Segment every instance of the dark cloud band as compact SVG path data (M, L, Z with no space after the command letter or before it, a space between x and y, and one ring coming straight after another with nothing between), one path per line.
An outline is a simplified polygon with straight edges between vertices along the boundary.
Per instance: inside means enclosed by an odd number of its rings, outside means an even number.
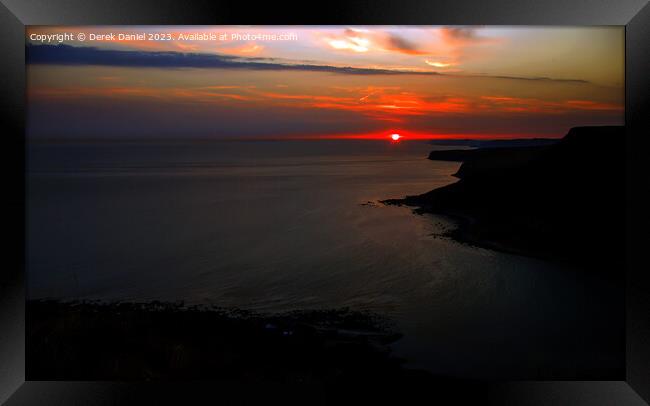
M543 77L535 77L531 78L523 77L479 75L447 74L429 71L412 71L372 68L343 67L318 64L304 64L282 63L274 59L248 58L217 54L184 53L174 52L131 51L102 49L91 47L77 47L66 45L35 45L27 44L26 49L26 60L28 64L85 65L93 65L131 67L186 68L246 69L251 70L282 71L302 71L325 72L355 75L417 75L440 76L473 77L482 77L500 79L550 81L588 83L584 80L568 79L555 79Z
M279 63L272 59L264 60L260 58L244 58L226 55L214 54L138 51L104 50L92 47L75 47L67 45L27 45L26 50L26 60L28 64L86 65L145 67L176 68L212 68L262 70L293 70L368 75L386 75L405 74L438 75L438 72L415 72L385 69L345 67L327 65Z

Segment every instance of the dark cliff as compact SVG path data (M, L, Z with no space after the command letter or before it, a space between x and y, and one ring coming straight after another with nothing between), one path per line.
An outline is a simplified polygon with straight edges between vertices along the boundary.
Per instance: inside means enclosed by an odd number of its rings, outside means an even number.
M463 162L456 176L460 178L458 182L423 194L385 202L418 207L417 211L449 215L459 219L459 228L450 233L453 238L473 244L528 255L574 261L596 263L606 266L618 266L622 260L624 245L625 127L603 127L575 127L558 143L550 145L482 149L433 153L431 159L453 157L462 158Z

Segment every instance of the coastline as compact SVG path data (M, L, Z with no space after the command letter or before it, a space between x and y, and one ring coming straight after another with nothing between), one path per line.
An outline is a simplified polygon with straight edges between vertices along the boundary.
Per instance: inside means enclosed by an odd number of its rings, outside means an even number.
M427 213L449 217L457 227L442 234L460 243L507 253L553 261L595 266L603 269L620 264L623 255L618 255L621 243L617 236L622 234L623 224L620 196L610 191L609 185L615 185L624 166L622 160L624 155L616 152L625 145L624 127L575 127L557 143L534 146L481 148L468 150L432 151L428 159L461 161L461 166L455 175L458 181L420 195L382 200L383 204L411 207L416 214Z
M516 255L545 260L558 260L550 254L545 254L538 250L528 249L484 236L481 232L481 226L476 226L480 219L470 214L458 211L437 209L429 207L414 199L419 196L409 196L402 199L392 199L380 200L380 203L390 206L407 207L411 209L414 214L420 215L430 214L443 217L451 222L455 226L435 235L439 237L447 238L466 246L496 251L506 254Z
M403 199L389 199L379 201L385 205L402 206L410 208L414 214L419 215L429 214L443 217L450 220L453 224L454 228L446 230L435 236L451 239L457 243L472 247L490 250L508 254L515 255L544 260L557 261L561 259L556 257L549 253L545 253L534 249L528 249L487 237L481 235L480 227L473 226L480 220L469 214L460 212L437 210L420 206L417 202L405 198Z
M322 382L356 379L360 374L370 380L383 376L397 378L420 373L402 368L402 360L392 357L389 345L401 337L389 320L375 314L344 309L297 311L274 315L264 315L241 310L202 306L186 306L181 303L154 302L140 303L69 302L50 300L27 300L27 375L30 380L119 380L224 379L242 381Z

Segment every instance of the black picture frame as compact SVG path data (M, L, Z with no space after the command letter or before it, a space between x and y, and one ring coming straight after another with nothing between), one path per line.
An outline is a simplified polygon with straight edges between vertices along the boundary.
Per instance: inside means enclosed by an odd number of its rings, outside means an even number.
M647 197L650 183L644 175L645 138L650 136L648 131L650 76L650 7L647 0L498 0L480 2L465 0L428 1L424 0L374 1L357 0L295 3L226 1L134 0L0 0L0 74L2 127L2 199L4 206L4 264L0 273L0 404L19 405L199 404L208 399L217 404L221 399L244 400L253 393L286 403L317 404L331 399L336 388L323 388L321 394L304 393L300 388L240 387L230 384L192 382L154 383L87 382L47 382L25 381L25 145L25 48L24 31L26 25L94 25L195 24L298 25L321 24L524 25L618 25L626 27L626 77L625 120L628 134L625 202L626 206L626 264L626 375L624 381L596 382L573 381L555 382L536 381L476 383L450 387L446 399L457 394L460 403L470 391L485 404L517 405L643 405L650 401L650 269L643 261L646 237L643 232L648 224ZM437 394L431 392L430 401L435 403Z

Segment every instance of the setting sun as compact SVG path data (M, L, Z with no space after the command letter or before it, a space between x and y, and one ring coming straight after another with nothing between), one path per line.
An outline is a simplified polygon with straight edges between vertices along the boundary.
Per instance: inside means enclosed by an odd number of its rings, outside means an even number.
M390 136L393 141L399 141L402 136L398 134L394 133L395 134L391 134L391 136Z

